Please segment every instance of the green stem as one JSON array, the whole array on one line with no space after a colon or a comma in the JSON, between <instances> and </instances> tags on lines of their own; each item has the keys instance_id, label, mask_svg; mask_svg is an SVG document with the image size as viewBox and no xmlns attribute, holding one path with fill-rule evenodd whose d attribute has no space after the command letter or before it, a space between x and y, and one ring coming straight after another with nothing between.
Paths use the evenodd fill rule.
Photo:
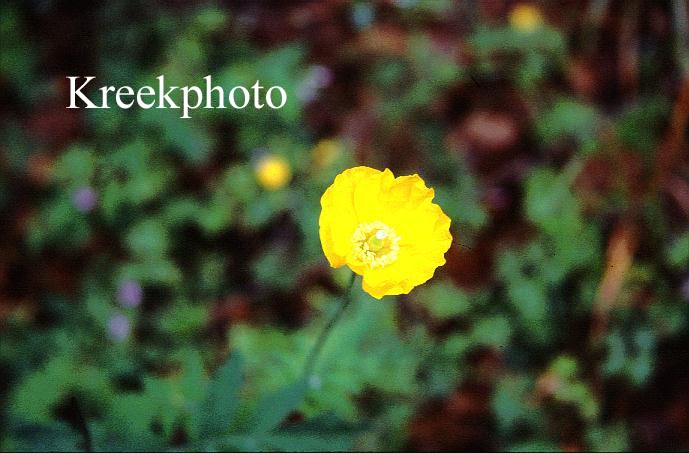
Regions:
<instances>
[{"instance_id":1,"label":"green stem","mask_svg":"<svg viewBox=\"0 0 689 453\"><path fill-rule=\"evenodd\" d=\"M345 309L350 304L352 299L351 294L356 275L353 271L350 280L342 297L335 313L318 337L306 361L303 376L306 381L312 374L318 357L329 335L333 328L339 320Z\"/></svg>"}]
</instances>

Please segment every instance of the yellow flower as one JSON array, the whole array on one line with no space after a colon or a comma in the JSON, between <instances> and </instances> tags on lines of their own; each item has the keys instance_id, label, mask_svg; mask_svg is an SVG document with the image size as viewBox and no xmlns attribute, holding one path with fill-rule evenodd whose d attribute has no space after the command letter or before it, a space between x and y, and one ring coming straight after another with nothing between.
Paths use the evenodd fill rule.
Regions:
<instances>
[{"instance_id":1,"label":"yellow flower","mask_svg":"<svg viewBox=\"0 0 689 453\"><path fill-rule=\"evenodd\" d=\"M331 266L335 268L347 265L356 273L363 276L363 290L378 299L386 295L406 294L432 277L436 268L445 264L444 255L451 245L452 237L449 231L450 221L439 206L433 203L434 191L426 186L423 180L417 175L395 177L390 170L380 171L364 166L349 169L338 175L321 198L322 209L319 221L321 242L325 254Z\"/></svg>"},{"instance_id":2,"label":"yellow flower","mask_svg":"<svg viewBox=\"0 0 689 453\"><path fill-rule=\"evenodd\" d=\"M258 182L264 187L269 190L274 190L285 186L291 180L291 169L288 162L282 157L275 155L267 155L260 159L256 166L255 171Z\"/></svg>"},{"instance_id":3,"label":"yellow flower","mask_svg":"<svg viewBox=\"0 0 689 453\"><path fill-rule=\"evenodd\" d=\"M511 26L520 31L529 33L534 31L539 28L543 21L542 15L538 8L530 4L519 4L514 7L510 13L509 20Z\"/></svg>"}]
</instances>

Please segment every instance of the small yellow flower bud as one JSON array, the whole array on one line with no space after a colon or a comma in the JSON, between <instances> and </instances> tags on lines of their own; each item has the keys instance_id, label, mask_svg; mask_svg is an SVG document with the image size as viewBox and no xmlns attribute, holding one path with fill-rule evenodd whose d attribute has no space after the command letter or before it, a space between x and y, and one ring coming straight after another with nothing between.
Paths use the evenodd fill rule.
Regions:
<instances>
[{"instance_id":1,"label":"small yellow flower bud","mask_svg":"<svg viewBox=\"0 0 689 453\"><path fill-rule=\"evenodd\" d=\"M291 180L291 168L287 160L280 156L274 155L267 155L260 159L255 168L256 177L260 185L269 190L275 190L283 187Z\"/></svg>"},{"instance_id":2,"label":"small yellow flower bud","mask_svg":"<svg viewBox=\"0 0 689 453\"><path fill-rule=\"evenodd\" d=\"M516 29L523 32L530 33L539 28L543 22L543 18L539 9L534 5L523 3L515 6L510 13L509 18L510 25Z\"/></svg>"}]
</instances>

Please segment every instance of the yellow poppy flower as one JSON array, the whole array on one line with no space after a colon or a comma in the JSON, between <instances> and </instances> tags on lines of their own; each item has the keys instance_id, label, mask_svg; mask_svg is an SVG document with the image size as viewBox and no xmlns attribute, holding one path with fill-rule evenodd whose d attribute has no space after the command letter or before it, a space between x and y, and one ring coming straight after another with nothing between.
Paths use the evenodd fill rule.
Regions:
<instances>
[{"instance_id":1,"label":"yellow poppy flower","mask_svg":"<svg viewBox=\"0 0 689 453\"><path fill-rule=\"evenodd\" d=\"M349 169L338 175L332 185L326 190L321 199L322 210L319 221L321 242L325 254L331 266L335 268L347 265L356 273L363 276L363 289L372 296L379 299L386 295L406 294L432 277L436 268L445 264L444 255L451 245L452 237L449 231L450 220L440 207L432 202L434 193L418 175L395 177L389 169L382 171L362 166Z\"/></svg>"},{"instance_id":2,"label":"yellow poppy flower","mask_svg":"<svg viewBox=\"0 0 689 453\"><path fill-rule=\"evenodd\" d=\"M269 190L273 190L281 188L287 184L291 178L291 169L289 163L282 157L275 155L268 155L263 157L262 157L256 165L255 170L257 180L263 187Z\"/></svg>"}]
</instances>

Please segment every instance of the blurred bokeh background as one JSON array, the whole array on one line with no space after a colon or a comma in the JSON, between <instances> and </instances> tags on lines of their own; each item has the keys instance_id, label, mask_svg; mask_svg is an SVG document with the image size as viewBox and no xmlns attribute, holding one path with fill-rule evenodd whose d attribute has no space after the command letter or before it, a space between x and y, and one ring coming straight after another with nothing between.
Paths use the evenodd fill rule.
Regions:
<instances>
[{"instance_id":1,"label":"blurred bokeh background","mask_svg":"<svg viewBox=\"0 0 689 453\"><path fill-rule=\"evenodd\" d=\"M686 0L619 0L516 2L508 0L254 1L121 0L109 1L10 0L2 2L0 17L0 449L118 449L439 450L531 449L568 450L680 449L689 447L689 154L687 147L689 104L688 18ZM420 174L436 191L436 200L453 220L454 244L434 279L405 296L375 300L355 288L354 300L326 343L313 375L300 385L305 358L338 303L349 275L328 268L318 238L319 197L338 172L358 164L392 169L395 174ZM96 75L98 85L150 85L160 73L176 85L199 85L207 74L220 86L281 85L290 98L281 110L197 110L185 121L176 110L68 110L68 76Z\"/></svg>"}]
</instances>

